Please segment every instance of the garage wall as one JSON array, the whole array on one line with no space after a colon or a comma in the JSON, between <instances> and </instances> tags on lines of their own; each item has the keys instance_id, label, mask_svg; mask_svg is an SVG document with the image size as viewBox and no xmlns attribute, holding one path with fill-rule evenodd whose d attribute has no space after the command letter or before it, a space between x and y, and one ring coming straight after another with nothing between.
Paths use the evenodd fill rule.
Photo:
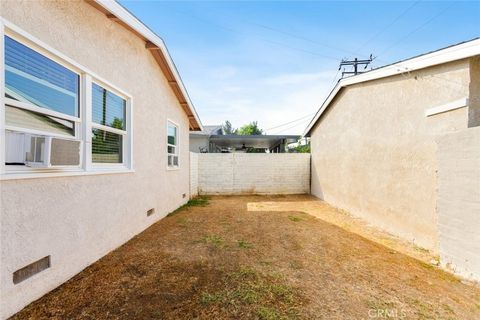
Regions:
<instances>
[{"instance_id":1,"label":"garage wall","mask_svg":"<svg viewBox=\"0 0 480 320\"><path fill-rule=\"evenodd\" d=\"M455 272L469 278L480 280L480 127L475 127L444 135L437 138L438 148L438 198L437 205L440 246L440 255L442 265Z\"/></svg>"},{"instance_id":2,"label":"garage wall","mask_svg":"<svg viewBox=\"0 0 480 320\"><path fill-rule=\"evenodd\" d=\"M311 138L312 158L312 194L373 224L422 247L438 252L438 234L436 208L436 135L466 128L468 121L468 108L463 108L429 117L425 117L425 110L467 97L469 93L469 61L466 59L392 77L361 83L342 89L330 106L314 127Z\"/></svg>"},{"instance_id":3,"label":"garage wall","mask_svg":"<svg viewBox=\"0 0 480 320\"><path fill-rule=\"evenodd\" d=\"M310 154L266 154L244 153L232 153L226 154L218 153L210 153L206 154L198 154L198 194L301 194L310 192Z\"/></svg>"}]
</instances>

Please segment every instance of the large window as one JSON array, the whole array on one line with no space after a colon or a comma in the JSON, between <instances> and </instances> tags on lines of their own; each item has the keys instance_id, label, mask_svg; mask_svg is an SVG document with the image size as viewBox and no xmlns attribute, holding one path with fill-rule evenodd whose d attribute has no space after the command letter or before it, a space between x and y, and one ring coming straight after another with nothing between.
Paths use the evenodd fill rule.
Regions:
<instances>
[{"instance_id":1,"label":"large window","mask_svg":"<svg viewBox=\"0 0 480 320\"><path fill-rule=\"evenodd\" d=\"M5 96L10 99L23 103L75 117L79 117L79 75L35 51L5 35Z\"/></svg>"},{"instance_id":2,"label":"large window","mask_svg":"<svg viewBox=\"0 0 480 320\"><path fill-rule=\"evenodd\" d=\"M179 163L178 158L178 126L169 121L167 125L167 164L169 168L174 168L178 167Z\"/></svg>"},{"instance_id":3,"label":"large window","mask_svg":"<svg viewBox=\"0 0 480 320\"><path fill-rule=\"evenodd\" d=\"M71 171L80 170L87 171L132 169L131 99L129 95L93 74L53 49L37 44L35 39L12 25L12 30L5 24L5 34L0 33L0 39L4 45L4 60L0 62L0 69L4 74L4 121L0 126L5 132L4 156L4 161L0 162L0 173L51 172L50 169Z\"/></svg>"},{"instance_id":4,"label":"large window","mask_svg":"<svg viewBox=\"0 0 480 320\"><path fill-rule=\"evenodd\" d=\"M92 142L92 163L123 163L123 136L126 135L126 100L98 85L94 83L92 87L92 131L93 135Z\"/></svg>"}]
</instances>

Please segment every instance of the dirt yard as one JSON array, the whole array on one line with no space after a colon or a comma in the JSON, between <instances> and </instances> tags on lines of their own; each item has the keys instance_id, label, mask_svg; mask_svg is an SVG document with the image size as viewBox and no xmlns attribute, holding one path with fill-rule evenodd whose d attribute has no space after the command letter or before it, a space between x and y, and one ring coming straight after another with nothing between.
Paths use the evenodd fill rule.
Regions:
<instances>
[{"instance_id":1,"label":"dirt yard","mask_svg":"<svg viewBox=\"0 0 480 320\"><path fill-rule=\"evenodd\" d=\"M363 224L348 220L348 216L307 196L244 196L240 197L211 197L207 204L200 200L173 213L82 272L71 280L18 313L14 319L302 319L480 319L480 288L465 283L429 264L401 253L419 253L419 259L429 260L428 254L379 234L360 228ZM385 241L373 242L377 238Z\"/></svg>"}]
</instances>

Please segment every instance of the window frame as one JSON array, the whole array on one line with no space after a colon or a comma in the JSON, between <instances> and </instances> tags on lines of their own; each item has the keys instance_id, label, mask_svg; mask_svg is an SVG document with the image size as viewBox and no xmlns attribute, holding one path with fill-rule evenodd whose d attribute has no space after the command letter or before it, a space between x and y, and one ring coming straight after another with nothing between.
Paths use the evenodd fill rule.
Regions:
<instances>
[{"instance_id":1,"label":"window frame","mask_svg":"<svg viewBox=\"0 0 480 320\"><path fill-rule=\"evenodd\" d=\"M0 78L0 180L32 178L54 176L63 176L93 174L133 172L133 109L132 96L48 45L23 30L12 23L0 17L0 74L3 74ZM9 37L75 73L79 76L79 103L78 118L69 115L5 97L5 36ZM18 165L5 165L6 139L5 134L7 130L18 132L36 134L77 140L81 141L80 166L74 167L37 168ZM122 163L92 163L91 145L92 139L92 128L103 126L92 122L92 87L93 82L126 100L125 120L126 126L122 141ZM6 105L68 120L74 123L74 136L65 135L32 129L27 129L6 125L5 111ZM108 127L104 129L113 133L117 129Z\"/></svg>"},{"instance_id":2,"label":"window frame","mask_svg":"<svg viewBox=\"0 0 480 320\"><path fill-rule=\"evenodd\" d=\"M180 143L179 134L180 130L180 126L175 122L170 119L167 119L166 130L166 145L167 161L167 165L166 163L167 170L176 170L180 169L180 155L179 157ZM176 145L171 145L173 144L168 143L168 132L170 124L176 128ZM169 165L168 162L168 157L171 156L176 156L178 164L176 165ZM175 148L175 153L169 153L168 149L169 145Z\"/></svg>"},{"instance_id":3,"label":"window frame","mask_svg":"<svg viewBox=\"0 0 480 320\"><path fill-rule=\"evenodd\" d=\"M127 131L130 120L128 118L128 111L127 111L129 103L128 104L129 99L123 94L114 89L110 88L102 83L95 79L92 79L90 88L93 89L93 83L100 87L115 94L121 98L125 100L125 130L118 129L108 126L99 124L95 122L91 119L91 127L90 134L93 129L98 129L112 133L122 136L122 163L107 163L93 162L93 154L90 149L91 158L92 162L91 163L92 167L96 168L115 167L122 167L126 165L128 154L127 152L129 135ZM90 113L93 117L93 103L92 106L92 110ZM91 98L91 103L93 101Z\"/></svg>"}]
</instances>

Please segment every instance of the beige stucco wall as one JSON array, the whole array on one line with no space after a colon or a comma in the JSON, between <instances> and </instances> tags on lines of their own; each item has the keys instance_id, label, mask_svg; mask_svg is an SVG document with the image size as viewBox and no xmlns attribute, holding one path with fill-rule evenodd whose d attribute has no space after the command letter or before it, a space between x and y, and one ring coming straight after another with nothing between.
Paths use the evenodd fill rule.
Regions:
<instances>
[{"instance_id":1,"label":"beige stucco wall","mask_svg":"<svg viewBox=\"0 0 480 320\"><path fill-rule=\"evenodd\" d=\"M471 77L470 86L469 109L469 127L473 127L480 126L480 55L470 59L470 68L471 72L470 73Z\"/></svg>"},{"instance_id":2,"label":"beige stucco wall","mask_svg":"<svg viewBox=\"0 0 480 320\"><path fill-rule=\"evenodd\" d=\"M438 236L436 212L436 136L468 127L468 107L428 117L424 113L426 109L445 104L468 96L469 84L469 60L462 60L405 74L354 85L343 89L317 124L312 133L312 194L336 206L349 211L394 234L415 242L419 246L438 252Z\"/></svg>"},{"instance_id":3,"label":"beige stucco wall","mask_svg":"<svg viewBox=\"0 0 480 320\"><path fill-rule=\"evenodd\" d=\"M438 198L437 205L440 245L440 256L442 265L460 275L480 281L480 126L465 129L439 136L436 140L438 145L437 155L438 161Z\"/></svg>"},{"instance_id":4,"label":"beige stucco wall","mask_svg":"<svg viewBox=\"0 0 480 320\"><path fill-rule=\"evenodd\" d=\"M1 237L0 290L0 318L4 318L68 279L96 260L123 243L188 200L189 192L189 178L188 121L155 60L145 48L145 43L130 32L114 22L85 2L69 1L11 1L1 0L0 5L0 15L133 96L134 130L134 173L1 181L1 202L0 231ZM166 171L166 125L167 117L180 125L180 170ZM52 267L16 285L12 281L12 272L47 255L51 255ZM155 207L156 213L147 218L146 211Z\"/></svg>"}]
</instances>

